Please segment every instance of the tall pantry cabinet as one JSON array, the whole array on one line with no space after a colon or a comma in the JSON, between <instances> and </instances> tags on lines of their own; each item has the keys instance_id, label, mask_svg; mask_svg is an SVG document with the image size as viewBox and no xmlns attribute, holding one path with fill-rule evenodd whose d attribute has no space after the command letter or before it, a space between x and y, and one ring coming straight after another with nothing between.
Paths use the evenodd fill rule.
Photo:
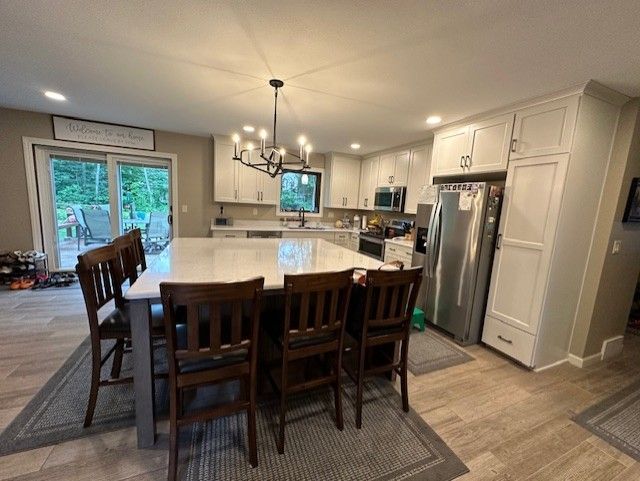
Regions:
<instances>
[{"instance_id":1,"label":"tall pantry cabinet","mask_svg":"<svg viewBox=\"0 0 640 481\"><path fill-rule=\"evenodd\" d=\"M622 96L603 87L587 85L587 90L532 105L515 112L514 130L511 142L504 196L482 337L484 342L529 367L541 368L566 360L587 263L620 107L624 100Z\"/></svg>"}]
</instances>

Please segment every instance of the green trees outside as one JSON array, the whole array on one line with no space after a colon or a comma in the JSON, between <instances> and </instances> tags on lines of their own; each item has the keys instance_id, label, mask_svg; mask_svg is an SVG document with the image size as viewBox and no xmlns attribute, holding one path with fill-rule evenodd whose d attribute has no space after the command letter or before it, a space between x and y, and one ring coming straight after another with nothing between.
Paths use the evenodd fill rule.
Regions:
<instances>
[{"instance_id":1,"label":"green trees outside","mask_svg":"<svg viewBox=\"0 0 640 481\"><path fill-rule=\"evenodd\" d=\"M319 175L313 173L303 174L292 172L282 174L281 183L280 211L297 211L302 207L308 212L317 212L318 207L317 202L319 197L318 193L319 185ZM307 183L303 183L303 176L306 176Z\"/></svg>"},{"instance_id":2,"label":"green trees outside","mask_svg":"<svg viewBox=\"0 0 640 481\"><path fill-rule=\"evenodd\" d=\"M109 193L107 163L101 162L60 158L52 158L52 171L55 193L57 222L63 223L68 217L67 208L73 205L80 205L84 207L99 206L109 204ZM121 165L119 170L121 178L122 203L124 216L143 215L152 212L168 212L168 193L169 181L167 168L155 167L146 167L135 165Z\"/></svg>"}]
</instances>

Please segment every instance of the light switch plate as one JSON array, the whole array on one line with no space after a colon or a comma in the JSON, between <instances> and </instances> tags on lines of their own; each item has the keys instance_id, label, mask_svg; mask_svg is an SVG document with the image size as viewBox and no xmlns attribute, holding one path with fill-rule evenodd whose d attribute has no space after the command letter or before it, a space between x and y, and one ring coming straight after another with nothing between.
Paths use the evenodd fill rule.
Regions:
<instances>
[{"instance_id":1,"label":"light switch plate","mask_svg":"<svg viewBox=\"0 0 640 481\"><path fill-rule=\"evenodd\" d=\"M258 214L258 210L257 208L253 208L253 216L257 216Z\"/></svg>"},{"instance_id":2,"label":"light switch plate","mask_svg":"<svg viewBox=\"0 0 640 481\"><path fill-rule=\"evenodd\" d=\"M334 218L334 213L332 212L328 212L328 218Z\"/></svg>"},{"instance_id":3,"label":"light switch plate","mask_svg":"<svg viewBox=\"0 0 640 481\"><path fill-rule=\"evenodd\" d=\"M621 241L619 240L614 240L612 250L612 254L614 254L614 255L619 253L621 249Z\"/></svg>"},{"instance_id":4,"label":"light switch plate","mask_svg":"<svg viewBox=\"0 0 640 481\"><path fill-rule=\"evenodd\" d=\"M185 204L181 206L181 212L183 213L187 213L188 211L188 205Z\"/></svg>"}]
</instances>

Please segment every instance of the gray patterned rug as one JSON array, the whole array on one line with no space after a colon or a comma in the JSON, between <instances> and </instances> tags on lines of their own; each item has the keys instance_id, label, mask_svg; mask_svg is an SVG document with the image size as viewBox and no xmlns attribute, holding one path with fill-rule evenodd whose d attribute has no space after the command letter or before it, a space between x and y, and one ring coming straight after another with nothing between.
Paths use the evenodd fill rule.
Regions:
<instances>
[{"instance_id":1,"label":"gray patterned rug","mask_svg":"<svg viewBox=\"0 0 640 481\"><path fill-rule=\"evenodd\" d=\"M640 379L621 391L599 402L573 418L575 422L593 433L638 461L640 461Z\"/></svg>"},{"instance_id":2,"label":"gray patterned rug","mask_svg":"<svg viewBox=\"0 0 640 481\"><path fill-rule=\"evenodd\" d=\"M474 358L445 338L428 327L422 332L415 332L411 335L409 343L408 364L409 371L415 375L419 375L453 366L474 360Z\"/></svg>"},{"instance_id":3,"label":"gray patterned rug","mask_svg":"<svg viewBox=\"0 0 640 481\"><path fill-rule=\"evenodd\" d=\"M355 429L353 401L355 388L352 383L345 384L343 402L345 426L342 432L336 429L334 421L333 395L331 389L314 391L290 397L288 406L285 455L277 454L275 440L278 418L277 404L270 401L262 402L258 411L258 436L259 466L252 470L246 452L246 415L230 416L181 430L179 478L191 481L223 480L412 480L449 481L467 472L467 468L427 424L413 411L407 414L401 410L400 397L391 384L383 379L371 379L366 385L362 430ZM86 339L0 436L0 456L134 425L134 401L132 385L114 386L100 389L93 425L87 429L82 428L87 399L90 368L90 343ZM166 412L167 396L165 381L157 381L156 403L161 413ZM163 370L163 347L156 350L156 370ZM232 396L233 387L220 391L210 390L204 395ZM123 374L131 369L131 355L124 355ZM204 400L199 396L190 402L191 407L199 405ZM104 366L106 376L110 368L108 364Z\"/></svg>"}]
</instances>

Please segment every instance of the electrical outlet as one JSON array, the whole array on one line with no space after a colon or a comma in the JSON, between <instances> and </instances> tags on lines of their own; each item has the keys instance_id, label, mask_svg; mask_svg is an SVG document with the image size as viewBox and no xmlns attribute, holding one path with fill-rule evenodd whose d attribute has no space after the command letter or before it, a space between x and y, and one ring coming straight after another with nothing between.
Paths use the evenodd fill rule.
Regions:
<instances>
[{"instance_id":1,"label":"electrical outlet","mask_svg":"<svg viewBox=\"0 0 640 481\"><path fill-rule=\"evenodd\" d=\"M258 210L257 208L253 208L253 216L257 216L258 214Z\"/></svg>"},{"instance_id":2,"label":"electrical outlet","mask_svg":"<svg viewBox=\"0 0 640 481\"><path fill-rule=\"evenodd\" d=\"M181 212L183 213L187 213L188 211L188 205L185 204L181 206Z\"/></svg>"},{"instance_id":3,"label":"electrical outlet","mask_svg":"<svg viewBox=\"0 0 640 481\"><path fill-rule=\"evenodd\" d=\"M619 253L621 249L621 241L619 240L614 240L612 250L612 254L615 255Z\"/></svg>"},{"instance_id":4,"label":"electrical outlet","mask_svg":"<svg viewBox=\"0 0 640 481\"><path fill-rule=\"evenodd\" d=\"M334 213L332 212L328 212L328 218L334 218Z\"/></svg>"}]
</instances>

